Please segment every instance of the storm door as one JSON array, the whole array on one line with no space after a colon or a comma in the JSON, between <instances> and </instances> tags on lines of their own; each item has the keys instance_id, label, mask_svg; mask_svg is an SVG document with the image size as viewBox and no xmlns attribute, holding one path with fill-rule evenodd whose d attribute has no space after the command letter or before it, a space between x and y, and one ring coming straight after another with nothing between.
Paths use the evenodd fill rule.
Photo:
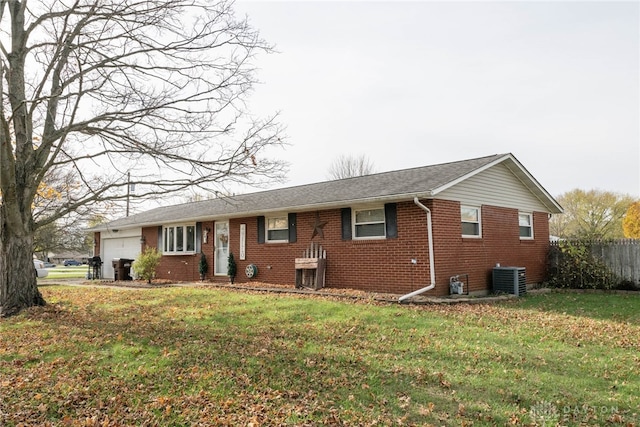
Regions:
<instances>
[{"instance_id":1,"label":"storm door","mask_svg":"<svg viewBox=\"0 0 640 427\"><path fill-rule=\"evenodd\" d=\"M215 221L215 241L214 254L215 258L214 263L214 275L227 275L228 269L229 243L229 221Z\"/></svg>"}]
</instances>

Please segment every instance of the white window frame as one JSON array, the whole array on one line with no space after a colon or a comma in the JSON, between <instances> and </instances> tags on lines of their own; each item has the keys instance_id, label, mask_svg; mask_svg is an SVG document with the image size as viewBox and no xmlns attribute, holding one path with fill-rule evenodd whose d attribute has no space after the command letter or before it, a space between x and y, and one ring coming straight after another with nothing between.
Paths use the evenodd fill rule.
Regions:
<instances>
[{"instance_id":1,"label":"white window frame","mask_svg":"<svg viewBox=\"0 0 640 427\"><path fill-rule=\"evenodd\" d=\"M367 240L386 239L386 216L385 212L384 205L374 205L372 206L367 206L355 208L352 208L352 238L355 240ZM383 220L379 221L364 222L358 223L356 219L358 212L367 211L371 211L374 210L382 210ZM358 236L358 226L377 225L382 223L383 227L383 235L365 236Z\"/></svg>"},{"instance_id":2,"label":"white window frame","mask_svg":"<svg viewBox=\"0 0 640 427\"><path fill-rule=\"evenodd\" d=\"M521 240L530 240L534 239L533 218L533 214L530 212L518 212L518 219L519 235ZM521 232L523 228L529 228L529 236L521 236ZM522 225L521 221L521 217L528 217L528 224Z\"/></svg>"},{"instance_id":3,"label":"white window frame","mask_svg":"<svg viewBox=\"0 0 640 427\"><path fill-rule=\"evenodd\" d=\"M481 207L465 205L461 205L460 210L461 218L462 237L467 238L482 238L482 226L481 211ZM465 221L462 217L462 211L466 209L475 210L477 213L477 221ZM472 224L477 224L478 230L478 234L465 234L462 225L463 223Z\"/></svg>"},{"instance_id":4,"label":"white window frame","mask_svg":"<svg viewBox=\"0 0 640 427\"><path fill-rule=\"evenodd\" d=\"M162 241L162 251L163 255L188 255L196 253L196 223L189 223L187 224L174 224L163 226ZM193 240L190 242L188 240L188 229L192 227ZM182 234L182 242L178 242L178 235ZM168 241L168 235L171 235L173 242ZM181 250L178 250L179 244L182 243ZM188 249L190 243L193 249Z\"/></svg>"},{"instance_id":5,"label":"white window frame","mask_svg":"<svg viewBox=\"0 0 640 427\"><path fill-rule=\"evenodd\" d=\"M273 215L265 218L265 242L270 243L287 243L289 234L289 223L288 214L284 213L286 214ZM286 229L286 239L270 239L270 231L282 231ZM284 219L286 226L285 228L271 228L270 223L274 220L281 220Z\"/></svg>"}]
</instances>

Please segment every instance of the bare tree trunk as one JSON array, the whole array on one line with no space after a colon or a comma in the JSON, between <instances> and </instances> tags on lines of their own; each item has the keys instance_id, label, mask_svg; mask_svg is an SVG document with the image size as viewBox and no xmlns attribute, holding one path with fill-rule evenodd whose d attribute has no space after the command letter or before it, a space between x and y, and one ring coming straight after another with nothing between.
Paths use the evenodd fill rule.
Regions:
<instances>
[{"instance_id":1,"label":"bare tree trunk","mask_svg":"<svg viewBox=\"0 0 640 427\"><path fill-rule=\"evenodd\" d=\"M28 307L45 305L46 303L38 289L35 270L33 262L33 246L31 237L19 236L8 231L3 223L0 246L0 263L5 268L0 268L0 317L5 317L13 315Z\"/></svg>"},{"instance_id":2,"label":"bare tree trunk","mask_svg":"<svg viewBox=\"0 0 640 427\"><path fill-rule=\"evenodd\" d=\"M135 195L121 191L135 184L142 190L135 197L141 200L180 194L187 189L201 189L214 195L227 193L227 183L258 184L285 177L285 163L268 157L270 147L283 147L283 129L274 116L259 120L247 109L247 99L256 80L253 58L259 53L274 51L244 19L237 20L230 0L70 1L46 1L0 0L0 317L16 314L23 308L45 304L37 286L32 260L34 232L62 220L83 221L98 212L114 215L114 204Z\"/></svg>"}]
</instances>

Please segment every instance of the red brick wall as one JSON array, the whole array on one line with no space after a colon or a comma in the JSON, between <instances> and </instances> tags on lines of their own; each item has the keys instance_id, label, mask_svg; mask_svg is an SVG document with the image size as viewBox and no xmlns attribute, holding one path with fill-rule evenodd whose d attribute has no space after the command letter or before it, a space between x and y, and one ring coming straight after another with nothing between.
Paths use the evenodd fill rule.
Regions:
<instances>
[{"instance_id":1,"label":"red brick wall","mask_svg":"<svg viewBox=\"0 0 640 427\"><path fill-rule=\"evenodd\" d=\"M414 209L405 209L413 204L398 204L398 228L399 236L412 235L411 239L389 239L363 241L357 240L343 241L341 237L341 213L339 209L319 212L320 222L327 222L323 229L324 238L317 236L313 239L327 251L326 287L342 287L383 292L402 292L425 282L428 272L426 228L424 216ZM257 264L259 273L255 280L295 285L294 259L301 256L310 243L316 218L316 212L297 213L297 243L257 243L257 225L255 217L230 221L231 237L231 250L236 258L238 266L238 281L245 281L244 270L249 263ZM239 246L238 237L240 222L247 225L246 261L238 260ZM412 221L417 221L421 231L411 231ZM418 258L419 264L415 265L411 264L411 258Z\"/></svg>"},{"instance_id":2,"label":"red brick wall","mask_svg":"<svg viewBox=\"0 0 640 427\"><path fill-rule=\"evenodd\" d=\"M434 227L434 249L437 279L437 284L448 282L450 276L468 273L470 290L475 291L490 290L492 269L498 263L502 266L517 266L526 268L527 283L538 283L544 279L546 268L546 256L549 245L548 214L540 212L534 212L534 240L521 240L519 236L518 210L491 206L481 206L482 238L462 238L460 226L460 204L456 202L436 200L426 206L432 207Z\"/></svg>"},{"instance_id":3,"label":"red brick wall","mask_svg":"<svg viewBox=\"0 0 640 427\"><path fill-rule=\"evenodd\" d=\"M163 256L157 270L157 278L183 281L195 281L199 280L199 272L198 267L200 259L200 253L188 255L177 255ZM201 250L206 256L209 268L206 278L211 279L214 273L213 258L214 233L213 222L202 222L202 230L209 229L208 238L206 243L201 241ZM161 247L158 241L158 227L151 227L149 228L143 228L142 232L147 247Z\"/></svg>"},{"instance_id":4,"label":"red brick wall","mask_svg":"<svg viewBox=\"0 0 640 427\"><path fill-rule=\"evenodd\" d=\"M100 251L101 243L101 234L98 232L94 232L94 236L93 253L94 256L99 256L101 255Z\"/></svg>"},{"instance_id":5,"label":"red brick wall","mask_svg":"<svg viewBox=\"0 0 640 427\"><path fill-rule=\"evenodd\" d=\"M436 283L436 288L428 295L449 295L449 276L468 273L471 291L491 290L491 269L497 262L504 266L526 267L527 283L541 282L544 278L548 243L548 218L546 213L534 213L534 240L520 240L519 235L518 210L488 206L482 206L482 239L461 238L460 205L457 201L428 200L422 202L432 210ZM339 209L318 212L321 223L327 221L323 229L324 238L317 236L313 239L327 251L326 287L349 288L378 292L407 293L430 284L426 213L412 202L404 202L397 205L398 238L375 240L341 240L341 213ZM230 249L236 260L238 268L237 282L246 282L245 267L251 263L258 266L258 274L253 280L262 282L295 285L294 261L309 245L316 220L316 212L297 213L297 243L257 243L257 221L255 217L230 220ZM159 277L180 280L197 280L199 255L163 257L158 272ZM203 223L203 229L210 228L209 241L201 245L209 263L209 280L229 282L227 277L214 277L213 245L214 241L213 222ZM246 260L239 260L239 224L246 224ZM143 229L147 245L157 246L157 227Z\"/></svg>"}]
</instances>

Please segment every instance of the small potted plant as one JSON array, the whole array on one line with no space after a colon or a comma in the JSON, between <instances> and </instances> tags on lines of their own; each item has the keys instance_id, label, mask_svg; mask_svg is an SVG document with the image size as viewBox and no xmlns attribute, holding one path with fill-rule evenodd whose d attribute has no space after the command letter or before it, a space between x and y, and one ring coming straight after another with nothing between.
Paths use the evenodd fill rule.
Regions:
<instances>
[{"instance_id":1,"label":"small potted plant","mask_svg":"<svg viewBox=\"0 0 640 427\"><path fill-rule=\"evenodd\" d=\"M237 273L237 266L234 257L233 253L230 253L228 259L228 275L230 278L231 284L235 283L234 282L235 277Z\"/></svg>"},{"instance_id":2,"label":"small potted plant","mask_svg":"<svg viewBox=\"0 0 640 427\"><path fill-rule=\"evenodd\" d=\"M201 253L200 261L199 262L198 269L200 276L200 280L203 281L205 280L207 272L208 272L208 265L206 257L204 253Z\"/></svg>"}]
</instances>

